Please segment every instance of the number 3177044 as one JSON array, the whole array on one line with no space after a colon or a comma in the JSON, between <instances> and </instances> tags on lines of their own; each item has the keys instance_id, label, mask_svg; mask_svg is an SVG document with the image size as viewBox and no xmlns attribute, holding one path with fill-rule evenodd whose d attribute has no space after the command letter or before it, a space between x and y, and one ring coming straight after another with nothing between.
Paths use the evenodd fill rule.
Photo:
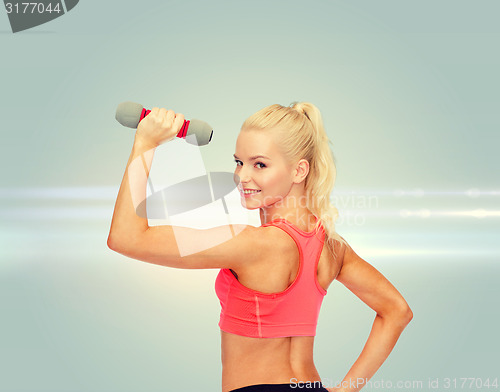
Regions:
<instances>
[{"instance_id":1,"label":"number 3177044","mask_svg":"<svg viewBox=\"0 0 500 392\"><path fill-rule=\"evenodd\" d=\"M49 3L47 5L43 3L38 3L34 2L34 3L23 2L21 3L18 2L14 3L5 3L6 9L8 14L13 13L19 14L20 13L26 14L27 13L37 13L41 14L46 13L58 13L62 12L60 6L60 2L55 2L55 4Z\"/></svg>"}]
</instances>

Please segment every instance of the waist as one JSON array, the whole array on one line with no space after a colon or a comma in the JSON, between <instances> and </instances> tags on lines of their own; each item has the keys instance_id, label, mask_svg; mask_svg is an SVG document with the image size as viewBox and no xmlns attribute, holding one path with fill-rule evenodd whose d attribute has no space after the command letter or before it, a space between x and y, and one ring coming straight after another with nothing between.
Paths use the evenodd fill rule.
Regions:
<instances>
[{"instance_id":1,"label":"waist","mask_svg":"<svg viewBox=\"0 0 500 392\"><path fill-rule=\"evenodd\" d=\"M284 364L275 363L266 367L261 367L257 364L246 364L246 367L242 366L228 367L223 365L222 374L222 387L223 392L231 391L248 386L262 384L290 384L294 386L296 391L306 387L310 388L313 386L321 386L321 379L316 369L307 371L296 371L291 367ZM301 388L298 387L300 384Z\"/></svg>"},{"instance_id":2,"label":"waist","mask_svg":"<svg viewBox=\"0 0 500 392\"><path fill-rule=\"evenodd\" d=\"M253 338L231 334L221 331L222 384L224 392L250 385L270 383L268 384L292 383L300 381L321 381L313 360L313 343L314 337L261 338Z\"/></svg>"}]
</instances>

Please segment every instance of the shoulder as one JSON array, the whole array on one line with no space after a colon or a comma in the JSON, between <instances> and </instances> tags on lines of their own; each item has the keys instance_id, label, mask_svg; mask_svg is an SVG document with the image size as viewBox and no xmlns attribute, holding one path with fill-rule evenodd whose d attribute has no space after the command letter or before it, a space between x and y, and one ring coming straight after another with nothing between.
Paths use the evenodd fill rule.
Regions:
<instances>
[{"instance_id":1,"label":"shoulder","mask_svg":"<svg viewBox=\"0 0 500 392\"><path fill-rule=\"evenodd\" d=\"M261 250L266 252L277 251L283 251L289 248L296 247L295 242L291 236L285 231L279 227L274 225L266 226L256 226L245 226L241 238L242 242L244 242L246 246L251 247L256 250L257 246Z\"/></svg>"},{"instance_id":2,"label":"shoulder","mask_svg":"<svg viewBox=\"0 0 500 392\"><path fill-rule=\"evenodd\" d=\"M283 251L297 248L295 241L290 234L279 226L275 225L269 225L271 226L258 227L258 235L266 239L268 243L267 245L273 249Z\"/></svg>"},{"instance_id":3,"label":"shoulder","mask_svg":"<svg viewBox=\"0 0 500 392\"><path fill-rule=\"evenodd\" d=\"M343 282L350 279L359 272L359 268L365 268L370 265L364 260L355 252L350 244L346 240L341 237L345 242L339 240L335 242L338 247L339 251L339 257L342 261L340 271L336 279Z\"/></svg>"},{"instance_id":4,"label":"shoulder","mask_svg":"<svg viewBox=\"0 0 500 392\"><path fill-rule=\"evenodd\" d=\"M337 266L337 274L334 279L337 278L345 263L346 252L348 245L344 238L337 234L339 238L334 237L332 240L332 246L329 246L334 264Z\"/></svg>"},{"instance_id":5,"label":"shoulder","mask_svg":"<svg viewBox=\"0 0 500 392\"><path fill-rule=\"evenodd\" d=\"M240 268L266 260L274 259L279 255L285 256L290 254L296 247L295 242L287 232L280 228L274 225L266 226L236 225L235 228L238 233L234 242L233 246L239 250L237 253L241 256L233 267Z\"/></svg>"},{"instance_id":6,"label":"shoulder","mask_svg":"<svg viewBox=\"0 0 500 392\"><path fill-rule=\"evenodd\" d=\"M250 266L263 265L271 261L275 264L279 260L286 259L291 256L298 253L297 245L292 237L285 231L279 227L274 225L261 227L246 226L245 231L246 232L241 241L245 243L244 248L254 256L244 257L240 261L235 267L241 270L245 269Z\"/></svg>"}]
</instances>

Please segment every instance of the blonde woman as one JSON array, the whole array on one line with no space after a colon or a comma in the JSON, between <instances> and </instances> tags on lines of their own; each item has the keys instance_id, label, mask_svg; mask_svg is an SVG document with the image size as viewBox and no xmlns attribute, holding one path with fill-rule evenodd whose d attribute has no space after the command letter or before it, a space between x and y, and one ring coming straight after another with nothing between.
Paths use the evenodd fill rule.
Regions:
<instances>
[{"instance_id":1,"label":"blonde woman","mask_svg":"<svg viewBox=\"0 0 500 392\"><path fill-rule=\"evenodd\" d=\"M221 269L214 284L221 306L219 327L221 331L222 392L273 392L299 390L358 391L372 377L389 355L403 330L412 318L412 311L399 292L380 272L356 254L349 244L336 232L334 222L339 213L329 200L337 173L319 109L311 103L299 102L286 107L276 104L265 107L248 118L243 124L236 143L234 180L241 194L242 205L249 210L259 209L261 226L232 225L200 230L166 225L149 227L147 218L136 213L133 200L144 200L149 169L157 146L175 138L184 121L184 116L171 110L155 108L138 126L132 151L117 198L107 244L111 249L131 258L168 267L189 269L212 268ZM322 301L330 285L336 279L344 285L376 312L371 332L360 355L341 382L335 386L323 385L313 360L313 349L318 317ZM215 243L197 252L180 252L176 241L181 237L195 243ZM139 174L140 170L129 170L131 163L139 157L146 170L144 176ZM223 241L213 242L229 231L234 234Z\"/></svg>"}]
</instances>

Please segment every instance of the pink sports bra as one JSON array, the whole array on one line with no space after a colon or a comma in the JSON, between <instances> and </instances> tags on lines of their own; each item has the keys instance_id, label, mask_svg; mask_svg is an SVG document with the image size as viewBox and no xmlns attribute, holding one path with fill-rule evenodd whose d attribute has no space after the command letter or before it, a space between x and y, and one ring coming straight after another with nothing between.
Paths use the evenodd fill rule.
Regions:
<instances>
[{"instance_id":1,"label":"pink sports bra","mask_svg":"<svg viewBox=\"0 0 500 392\"><path fill-rule=\"evenodd\" d=\"M327 292L322 288L317 280L317 267L325 238L325 230L320 224L318 233L303 231L290 222L281 217L261 226L273 225L280 228L289 234L297 244L299 251L299 270L293 283L284 291L277 293L263 293L249 288L240 283L230 270L225 268L220 270L215 282L215 290L221 305L219 326L221 330L238 335L261 338L268 338L298 336L315 336L318 317L323 299Z\"/></svg>"}]
</instances>

